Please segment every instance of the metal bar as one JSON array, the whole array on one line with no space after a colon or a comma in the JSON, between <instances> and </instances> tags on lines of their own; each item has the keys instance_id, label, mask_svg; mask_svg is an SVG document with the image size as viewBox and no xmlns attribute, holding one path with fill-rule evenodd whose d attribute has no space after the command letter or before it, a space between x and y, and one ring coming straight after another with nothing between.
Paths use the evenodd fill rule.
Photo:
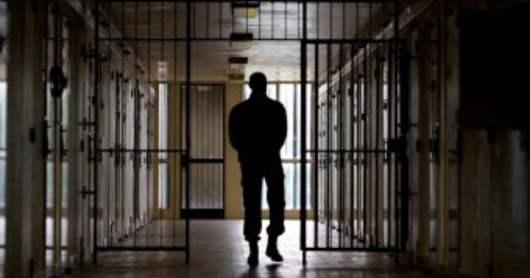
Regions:
<instances>
[{"instance_id":1,"label":"metal bar","mask_svg":"<svg viewBox=\"0 0 530 278\"><path fill-rule=\"evenodd\" d=\"M160 245L162 245L163 231L163 226L162 224L164 220L164 212L162 208L162 187L167 187L167 179L165 184L160 185L160 180L158 185L151 186L151 188L158 186L159 196L158 200L159 214L159 220L160 226L159 224L160 234L159 232L160 238ZM162 3L162 9L160 10L161 14L160 18L161 30L161 37L165 37L164 19L165 9L165 3ZM166 42L161 41L161 61L165 61L165 54L164 43ZM160 97L160 84L158 84L158 93L159 91L158 97ZM165 95L169 93L168 91L168 87L164 87L167 89L164 93ZM167 159L170 157L166 154L165 158ZM167 137L163 140L167 142ZM169 67L165 70L169 70ZM167 82L165 86L168 86ZM167 170L165 173L168 174ZM164 81L163 79L159 81ZM164 124L166 121L164 119ZM164 112L164 116L166 116ZM148 177L145 178L149 179ZM167 103L164 104L167 105ZM159 121L160 123L160 118ZM160 137L159 140L160 142Z\"/></svg>"},{"instance_id":2,"label":"metal bar","mask_svg":"<svg viewBox=\"0 0 530 278\"><path fill-rule=\"evenodd\" d=\"M61 257L62 219L62 141L62 89L60 89L61 91L59 95L54 95L52 92L53 102L53 139L54 143L53 150L53 188L54 192L53 197L54 202L53 207L53 248L53 260L54 272L59 270L61 267ZM63 36L61 8L60 7L60 1L56 1L53 8L54 18L54 49L53 68L58 69L62 72L62 40Z\"/></svg>"},{"instance_id":3,"label":"metal bar","mask_svg":"<svg viewBox=\"0 0 530 278\"><path fill-rule=\"evenodd\" d=\"M346 39L346 1L343 1L342 4L343 4L342 9L342 39Z\"/></svg>"},{"instance_id":4,"label":"metal bar","mask_svg":"<svg viewBox=\"0 0 530 278\"><path fill-rule=\"evenodd\" d=\"M334 26L333 22L335 21L333 17L333 3L329 2L328 1L329 5L329 16L328 20L329 24L329 34L331 39L333 39L334 38L333 33L333 28Z\"/></svg>"},{"instance_id":5,"label":"metal bar","mask_svg":"<svg viewBox=\"0 0 530 278\"><path fill-rule=\"evenodd\" d=\"M106 211L103 211L103 213L106 213L106 223L103 224L106 226L106 235L109 242L111 242L111 235L110 214L110 182L107 182L105 193L106 201ZM110 74L112 76L114 73L112 58L113 54L111 50L112 48L112 44L108 42L108 59ZM107 87L108 92L112 92L112 84L111 80L114 79L111 77L108 82ZM112 8L109 7L109 21L113 22L113 17ZM106 167L109 174L111 170L111 165L110 164ZM111 27L108 34L112 34L112 29ZM117 80L116 75L115 78ZM110 103L110 96L109 101Z\"/></svg>"},{"instance_id":6,"label":"metal bar","mask_svg":"<svg viewBox=\"0 0 530 278\"><path fill-rule=\"evenodd\" d=\"M187 14L187 29L186 52L186 107L189 109L186 109L186 148L191 151L190 120L190 109L191 81L191 20L190 16L191 12L191 0L186 0ZM190 214L191 213L187 213L185 219L186 223L185 232L185 245L186 249L185 260L187 264L190 262L190 238L189 240L190 232ZM186 182L186 210L189 212L190 206L190 169L189 164L186 167ZM192 156L188 153L189 159Z\"/></svg>"},{"instance_id":7,"label":"metal bar","mask_svg":"<svg viewBox=\"0 0 530 278\"><path fill-rule=\"evenodd\" d=\"M339 246L343 246L344 242L344 212L345 208L344 199L344 153L338 153L337 162L338 177L337 186L338 196L337 194L338 204L338 223L337 230L339 233ZM342 42L339 46L339 81L337 95L337 117L338 115L337 124L337 144L338 149L344 149L344 131L343 120L344 116L343 97L344 93L343 92L343 66L342 68L343 60L342 54L343 50L343 45Z\"/></svg>"},{"instance_id":8,"label":"metal bar","mask_svg":"<svg viewBox=\"0 0 530 278\"><path fill-rule=\"evenodd\" d=\"M100 252L107 252L124 251L122 252L129 251L155 251L153 252L162 251L185 251L187 247L173 246L147 246L143 247L137 246L139 247L131 246L116 246L104 247L100 246L96 248Z\"/></svg>"},{"instance_id":9,"label":"metal bar","mask_svg":"<svg viewBox=\"0 0 530 278\"><path fill-rule=\"evenodd\" d=\"M206 33L206 38L208 38L210 37L209 33L210 25L210 2L206 2Z\"/></svg>"},{"instance_id":10,"label":"metal bar","mask_svg":"<svg viewBox=\"0 0 530 278\"><path fill-rule=\"evenodd\" d=\"M119 3L123 2L127 3L140 2L149 2L149 0L97 0L100 2L119 2ZM156 2L162 3L163 2L181 3L185 3L188 1L186 0L157 0ZM273 2L271 3L280 2L296 3L300 1L299 0L269 0L265 2ZM210 3L225 3L228 1L224 0L201 0L201 2ZM373 3L368 0L348 0L349 3L367 3L365 4L371 3ZM376 3L392 3L396 0L377 0ZM314 3L318 2L318 0L305 0L304 3ZM331 0L330 3L341 3L345 0Z\"/></svg>"},{"instance_id":11,"label":"metal bar","mask_svg":"<svg viewBox=\"0 0 530 278\"><path fill-rule=\"evenodd\" d=\"M317 29L316 36L317 41L320 37L319 32L320 34L320 0L317 0L316 5L316 31Z\"/></svg>"},{"instance_id":12,"label":"metal bar","mask_svg":"<svg viewBox=\"0 0 530 278\"><path fill-rule=\"evenodd\" d=\"M364 153L362 152L371 153L385 153L388 151L384 149L368 149L358 148L356 149L350 150L346 149L342 150L337 149L321 150L315 150L313 149L307 150L307 152L312 153L340 153L338 154L345 153Z\"/></svg>"},{"instance_id":13,"label":"metal bar","mask_svg":"<svg viewBox=\"0 0 530 278\"><path fill-rule=\"evenodd\" d=\"M137 38L131 37L127 37L123 38L119 37L111 38L113 37L100 38L100 42L113 41L154 41L168 41L173 42L171 41L186 42L186 37L165 38L153 37L154 38L138 37ZM295 42L299 42L302 40L299 38L283 38L285 37L277 38L268 37L262 38L257 37L252 39L255 41L276 41ZM192 40L195 42L224 42L229 42L233 40L229 37L220 37L218 38L193 38Z\"/></svg>"},{"instance_id":14,"label":"metal bar","mask_svg":"<svg viewBox=\"0 0 530 278\"><path fill-rule=\"evenodd\" d=\"M305 251L310 251L329 252L359 252L380 253L390 253L401 252L404 250L397 248L392 248L370 247L364 247L346 248L338 247L332 248L334 247L326 248L315 248L309 247L305 249L307 250Z\"/></svg>"},{"instance_id":15,"label":"metal bar","mask_svg":"<svg viewBox=\"0 0 530 278\"><path fill-rule=\"evenodd\" d=\"M400 65L399 60L399 4L399 0L395 0L394 4L394 58L396 59L394 67L394 89L395 94L394 96L396 101L395 118L396 124L398 120L397 115L398 88L399 84L398 75L398 70ZM395 180L396 184L396 189L395 193L396 197L395 203L396 239L395 246L400 247L402 243L400 239L399 229L401 228L399 215L398 210L398 203L399 199L397 189L400 184L399 177L399 172L396 168L395 172L396 178ZM399 254L396 252L395 256L396 264L397 266L399 263ZM398 126L396 125L396 129L394 134L397 135L398 133ZM395 167L398 167L397 163ZM401 106L403 103L401 101Z\"/></svg>"},{"instance_id":16,"label":"metal bar","mask_svg":"<svg viewBox=\"0 0 530 278\"><path fill-rule=\"evenodd\" d=\"M315 43L315 66L313 91L314 93L313 101L314 111L314 135L313 144L315 145L315 149L319 150L319 92L318 88L319 60L319 45ZM313 207L314 215L314 246L318 248L318 236L319 214L319 170L319 156L318 152L313 154L314 160L314 200L314 209Z\"/></svg>"},{"instance_id":17,"label":"metal bar","mask_svg":"<svg viewBox=\"0 0 530 278\"><path fill-rule=\"evenodd\" d=\"M387 244L390 245L391 243L391 237L392 229L394 225L393 220L391 215L392 207L392 172L393 164L392 159L393 155L390 148L387 143L387 203L387 217L388 221L387 230ZM391 142L393 139L391 129L392 131L392 107L393 103L392 98L392 75L393 71L392 69L393 65L392 60L392 48L393 47L389 46L387 56L387 84L388 82L387 89L387 142Z\"/></svg>"},{"instance_id":18,"label":"metal bar","mask_svg":"<svg viewBox=\"0 0 530 278\"><path fill-rule=\"evenodd\" d=\"M363 246L366 246L367 228L368 228L367 217L367 209L368 205L367 202L368 194L367 196L368 166L368 161L367 157L368 155L367 151L368 149L367 145L368 141L368 126L367 122L368 118L367 110L368 106L367 95L368 97L367 88L367 55L365 51L365 57L362 65L363 67L363 74L362 83L363 81L362 90L362 99L363 111L362 115L363 121L363 143L362 145L364 150L363 155L363 218Z\"/></svg>"},{"instance_id":19,"label":"metal bar","mask_svg":"<svg viewBox=\"0 0 530 278\"><path fill-rule=\"evenodd\" d=\"M222 36L222 17L223 19L222 14L222 6L223 2L219 1L219 20L218 24L219 28L219 38L223 37Z\"/></svg>"},{"instance_id":20,"label":"metal bar","mask_svg":"<svg viewBox=\"0 0 530 278\"><path fill-rule=\"evenodd\" d=\"M274 18L275 6L273 1L271 4L272 13L271 11L271 38L275 39L274 38Z\"/></svg>"},{"instance_id":21,"label":"metal bar","mask_svg":"<svg viewBox=\"0 0 530 278\"><path fill-rule=\"evenodd\" d=\"M190 163L199 164L220 164L225 162L225 159L223 158L190 158L189 161Z\"/></svg>"},{"instance_id":22,"label":"metal bar","mask_svg":"<svg viewBox=\"0 0 530 278\"><path fill-rule=\"evenodd\" d=\"M289 37L288 36L288 30L287 26L288 20L287 22L288 10L287 12L288 6L287 1L285 1L285 9L284 13L285 27L285 38ZM307 46L306 49L307 51Z\"/></svg>"},{"instance_id":23,"label":"metal bar","mask_svg":"<svg viewBox=\"0 0 530 278\"><path fill-rule=\"evenodd\" d=\"M332 48L330 43L327 44L327 66L326 73L327 77L326 104L327 122L328 127L326 130L326 149L330 149L330 139L331 135L329 125L332 124L331 115L332 101L330 100L331 88L331 76L330 71L331 65L331 52ZM331 230L330 217L330 192L331 180L330 173L332 169L330 161L330 157L329 153L326 157L326 191L325 195L326 205L325 213L326 221L326 247L330 247L330 234Z\"/></svg>"},{"instance_id":24,"label":"metal bar","mask_svg":"<svg viewBox=\"0 0 530 278\"><path fill-rule=\"evenodd\" d=\"M301 204L302 208L300 217L302 223L301 244L303 256L302 260L304 265L307 261L306 252L306 208L306 200L307 180L306 170L307 161L306 142L307 133L306 135L307 123L306 119L307 117L306 97L307 91L307 43L304 41L307 37L307 6L304 2L303 11L303 37L301 53L302 60L301 61L301 104L301 134L302 132L301 151L302 156L301 159L301 195L302 193Z\"/></svg>"},{"instance_id":25,"label":"metal bar","mask_svg":"<svg viewBox=\"0 0 530 278\"><path fill-rule=\"evenodd\" d=\"M258 40L262 39L261 38L261 9L259 8L257 9L258 13ZM263 1L259 0L259 6L261 7L261 2Z\"/></svg>"},{"instance_id":26,"label":"metal bar","mask_svg":"<svg viewBox=\"0 0 530 278\"><path fill-rule=\"evenodd\" d=\"M375 56L373 58L371 74L373 74L374 90L375 95L373 96L372 107L374 119L372 123L373 131L372 133L373 137L371 141L376 149L379 147L379 100L379 80L378 76L379 72L379 51L377 43L375 46ZM376 153L372 154L373 164L373 199L373 227L374 243L378 246L378 233L379 229L378 224L379 202L378 198L379 190L379 155Z\"/></svg>"},{"instance_id":27,"label":"metal bar","mask_svg":"<svg viewBox=\"0 0 530 278\"><path fill-rule=\"evenodd\" d=\"M170 197L170 208L172 208L172 245L174 246L176 245L175 241L176 235L176 220L178 198L177 189L176 191L175 186L168 186L175 193L171 194L167 194L172 197ZM178 61L177 57L178 55L177 48L178 44L175 40L174 45L174 83L171 89L176 93L171 94L172 95L170 103L172 103L173 99L177 94L178 90L176 83L178 79L178 74L177 69ZM174 28L174 36L177 37L177 29L178 15L177 4L176 0L174 0L173 4L174 8L174 21L175 19ZM176 164L176 155L171 155L172 159L171 161ZM174 181L170 180L169 184L173 185ZM171 126L177 126L173 122ZM178 184L180 185L180 180ZM181 161L178 162L181 163Z\"/></svg>"},{"instance_id":28,"label":"metal bar","mask_svg":"<svg viewBox=\"0 0 530 278\"><path fill-rule=\"evenodd\" d=\"M226 121L226 102L225 104L226 96L225 87L226 86L222 85L222 93L220 97L221 101L223 115L222 118L222 127L220 131L221 139L221 146L223 158L223 160L226 156L226 145L224 141L224 138L226 138L226 129L224 128ZM226 163L223 162L222 171L220 174L221 175L222 185L222 203L223 213L224 215L225 207L225 200L226 188L225 179L226 167Z\"/></svg>"},{"instance_id":29,"label":"metal bar","mask_svg":"<svg viewBox=\"0 0 530 278\"><path fill-rule=\"evenodd\" d=\"M147 43L147 74L146 72L147 80L147 84L146 88L147 90L146 94L150 94L151 84L151 39ZM151 188L147 187L146 189L147 193L147 206L145 223L146 227L146 246L149 246L149 228L151 220L150 217L150 198L151 200L150 191ZM134 99L135 103L134 123L135 130L134 132L136 136L137 130L137 121L138 113L136 108L140 92L137 92ZM149 2L147 8L147 25L151 27L151 2ZM134 210L138 209L138 201L139 194L136 194L134 201ZM138 162L137 152L133 152L135 166ZM151 35L151 28L147 28L148 34L149 39ZM134 144L135 149L138 148L138 143L135 139ZM134 192L138 192L139 187L135 185ZM137 173L139 169L135 169L135 173ZM135 182L136 180L136 174L135 176Z\"/></svg>"},{"instance_id":30,"label":"metal bar","mask_svg":"<svg viewBox=\"0 0 530 278\"><path fill-rule=\"evenodd\" d=\"M100 149L96 150L99 152L106 153L185 153L188 151L184 149L122 149L124 148L116 149L111 148L109 149Z\"/></svg>"},{"instance_id":31,"label":"metal bar","mask_svg":"<svg viewBox=\"0 0 530 278\"><path fill-rule=\"evenodd\" d=\"M134 72L134 77L135 81L133 90L135 93L139 90L138 73L138 67L135 65L138 65L138 41L135 41L134 44L135 51ZM124 210L124 195L123 191L124 185L122 184L122 234L125 235L124 221L125 223ZM138 2L135 2L135 37L139 36L138 35ZM138 228L137 226L138 212L136 209L133 209L133 226L135 233ZM135 235L133 238L133 245L136 246L137 242L136 243L137 238ZM133 192L133 200L136 200L136 194L138 193ZM127 107L125 104L124 109L126 113ZM121 180L124 181L124 175ZM121 133L124 135L126 132ZM125 169L122 170L125 172Z\"/></svg>"},{"instance_id":32,"label":"metal bar","mask_svg":"<svg viewBox=\"0 0 530 278\"><path fill-rule=\"evenodd\" d=\"M99 29L100 11L99 0L95 0L94 28L95 28L94 36L96 61L94 77L95 82L94 103L95 101L94 110L94 120L95 124L93 146L94 157L93 162L93 168L94 190L95 194L94 195L93 216L94 220L93 225L94 229L93 240L93 258L94 264L97 264L97 251L98 217L98 191L99 183L98 155L97 148L98 150L99 127L99 100L100 94L99 90L100 72L100 61L99 57L100 53L99 44L99 35L100 27Z\"/></svg>"},{"instance_id":33,"label":"metal bar","mask_svg":"<svg viewBox=\"0 0 530 278\"><path fill-rule=\"evenodd\" d=\"M350 112L349 116L350 122L350 141L349 148L355 148L355 129L356 119L357 119L355 115L356 111L354 99L354 73L355 67L353 66L354 56L354 45L350 43L350 61L352 61L352 65L350 68L350 85L348 93L350 97ZM356 158L354 154L350 154L350 206L350 247L353 247L354 243L354 232L356 208L355 203L355 185L356 187L355 178L354 163Z\"/></svg>"},{"instance_id":34,"label":"metal bar","mask_svg":"<svg viewBox=\"0 0 530 278\"><path fill-rule=\"evenodd\" d=\"M359 65L354 64L353 54L352 58L351 67L355 75L354 77L356 81L355 87L356 87L355 93L356 103L356 113L357 127L356 146L352 146L361 149L362 134L363 130L362 129L362 104L361 100L362 94L361 88L362 89ZM361 224L362 210L364 210L364 205L362 202L362 197L361 193L362 187L362 180L364 179L364 175L362 175L363 164L363 160L361 158L361 153L356 154L357 182L356 186L357 190L357 218L356 233L358 241L363 236L361 228ZM355 36L359 36L360 30L360 6L358 2L356 5L356 29ZM364 221L362 224L364 225Z\"/></svg>"}]
</instances>

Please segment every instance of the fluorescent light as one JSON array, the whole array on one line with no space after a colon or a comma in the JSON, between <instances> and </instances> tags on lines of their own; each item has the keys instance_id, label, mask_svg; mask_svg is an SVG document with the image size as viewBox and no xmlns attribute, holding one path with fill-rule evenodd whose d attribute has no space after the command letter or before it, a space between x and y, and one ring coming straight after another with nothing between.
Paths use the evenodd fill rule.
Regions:
<instances>
[{"instance_id":1,"label":"fluorescent light","mask_svg":"<svg viewBox=\"0 0 530 278\"><path fill-rule=\"evenodd\" d=\"M248 58L246 57L229 57L228 61L230 69L234 70L243 69L246 65L248 62Z\"/></svg>"},{"instance_id":2,"label":"fluorescent light","mask_svg":"<svg viewBox=\"0 0 530 278\"><path fill-rule=\"evenodd\" d=\"M233 48L240 49L249 49L251 45L251 41L253 40L253 34L251 33L231 33L230 38L230 43Z\"/></svg>"},{"instance_id":3,"label":"fluorescent light","mask_svg":"<svg viewBox=\"0 0 530 278\"><path fill-rule=\"evenodd\" d=\"M232 74L229 74L228 78L230 83L243 83L245 79L245 75L242 73L236 73Z\"/></svg>"}]
</instances>

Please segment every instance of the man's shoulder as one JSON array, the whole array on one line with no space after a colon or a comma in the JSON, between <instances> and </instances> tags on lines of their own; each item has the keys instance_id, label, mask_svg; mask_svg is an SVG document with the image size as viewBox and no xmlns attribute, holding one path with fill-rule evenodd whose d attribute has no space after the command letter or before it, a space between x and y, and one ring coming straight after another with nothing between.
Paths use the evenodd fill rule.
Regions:
<instances>
[{"instance_id":1,"label":"man's shoulder","mask_svg":"<svg viewBox=\"0 0 530 278\"><path fill-rule=\"evenodd\" d=\"M279 101L272 99L270 99L274 108L280 110L285 110L285 108L283 104Z\"/></svg>"},{"instance_id":2,"label":"man's shoulder","mask_svg":"<svg viewBox=\"0 0 530 278\"><path fill-rule=\"evenodd\" d=\"M245 108L246 104L247 100L243 101L235 105L231 110L232 112L236 112L241 110Z\"/></svg>"}]
</instances>

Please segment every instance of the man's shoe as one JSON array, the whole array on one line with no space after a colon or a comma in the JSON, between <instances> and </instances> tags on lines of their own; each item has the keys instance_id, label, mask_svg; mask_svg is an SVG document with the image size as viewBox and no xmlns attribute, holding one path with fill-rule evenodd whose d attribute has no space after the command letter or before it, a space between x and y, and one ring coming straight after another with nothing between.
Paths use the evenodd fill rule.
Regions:
<instances>
[{"instance_id":1,"label":"man's shoe","mask_svg":"<svg viewBox=\"0 0 530 278\"><path fill-rule=\"evenodd\" d=\"M259 263L259 261L258 254L254 254L252 253L248 256L247 261L247 262L250 267L254 267L258 265Z\"/></svg>"},{"instance_id":2,"label":"man's shoe","mask_svg":"<svg viewBox=\"0 0 530 278\"><path fill-rule=\"evenodd\" d=\"M279 252L277 246L277 238L275 237L269 237L268 245L267 246L266 251L266 255L271 258L272 261L277 262L283 262L283 258Z\"/></svg>"},{"instance_id":3,"label":"man's shoe","mask_svg":"<svg viewBox=\"0 0 530 278\"><path fill-rule=\"evenodd\" d=\"M254 267L258 265L259 261L259 251L257 241L253 242L249 242L250 255L248 256L247 261L248 265L252 267Z\"/></svg>"}]
</instances>

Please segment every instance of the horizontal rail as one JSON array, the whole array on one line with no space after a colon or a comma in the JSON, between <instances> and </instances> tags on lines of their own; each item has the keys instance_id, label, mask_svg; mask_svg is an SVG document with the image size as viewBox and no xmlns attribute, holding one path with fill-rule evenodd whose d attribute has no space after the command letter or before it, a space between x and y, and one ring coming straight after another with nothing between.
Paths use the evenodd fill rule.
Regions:
<instances>
[{"instance_id":1,"label":"horizontal rail","mask_svg":"<svg viewBox=\"0 0 530 278\"><path fill-rule=\"evenodd\" d=\"M395 150L384 150L379 149L379 150L370 149L366 150L359 149L355 149L353 150L307 150L308 153L390 153L388 152L395 153L399 153L399 151Z\"/></svg>"},{"instance_id":2,"label":"horizontal rail","mask_svg":"<svg viewBox=\"0 0 530 278\"><path fill-rule=\"evenodd\" d=\"M199 158L192 158L194 159L190 159L189 162L195 164L211 164L224 163L225 161L225 159L221 158L215 159L217 158L209 158L205 159Z\"/></svg>"},{"instance_id":3,"label":"horizontal rail","mask_svg":"<svg viewBox=\"0 0 530 278\"><path fill-rule=\"evenodd\" d=\"M98 246L97 249L98 251L103 252L125 251L186 251L186 247L180 246L147 246L143 247L137 246L131 246L129 247L125 246L115 247L117 246L112 246L106 247Z\"/></svg>"},{"instance_id":4,"label":"horizontal rail","mask_svg":"<svg viewBox=\"0 0 530 278\"><path fill-rule=\"evenodd\" d=\"M346 247L342 248L330 247L332 248L321 247L323 248L317 247L307 247L303 249L305 250L303 251L309 251L340 252L356 252L354 251L361 252L386 253L387 251L388 253L401 252L402 250L398 248L392 247L387 248L381 247L370 247L348 248Z\"/></svg>"},{"instance_id":5,"label":"horizontal rail","mask_svg":"<svg viewBox=\"0 0 530 278\"><path fill-rule=\"evenodd\" d=\"M148 153L187 153L188 151L189 150L181 149L115 149L112 148L108 149L98 149L97 152L112 153L133 153L137 152Z\"/></svg>"},{"instance_id":6,"label":"horizontal rail","mask_svg":"<svg viewBox=\"0 0 530 278\"><path fill-rule=\"evenodd\" d=\"M150 0L97 0L97 2L104 3L133 3L137 2L140 3L147 3L151 2L160 3L186 3L188 0ZM335 0L329 0L328 3L364 3L369 4L388 3L392 3L397 0L379 0L375 1L363 0L341 0L343 1ZM220 0L200 0L195 3L232 3L232 1ZM266 2L297 3L301 2L298 0L267 0L258 2ZM306 0L305 3L317 3L320 1L314 0ZM244 0L239 2L245 2ZM247 2L252 2L251 0Z\"/></svg>"}]
</instances>

